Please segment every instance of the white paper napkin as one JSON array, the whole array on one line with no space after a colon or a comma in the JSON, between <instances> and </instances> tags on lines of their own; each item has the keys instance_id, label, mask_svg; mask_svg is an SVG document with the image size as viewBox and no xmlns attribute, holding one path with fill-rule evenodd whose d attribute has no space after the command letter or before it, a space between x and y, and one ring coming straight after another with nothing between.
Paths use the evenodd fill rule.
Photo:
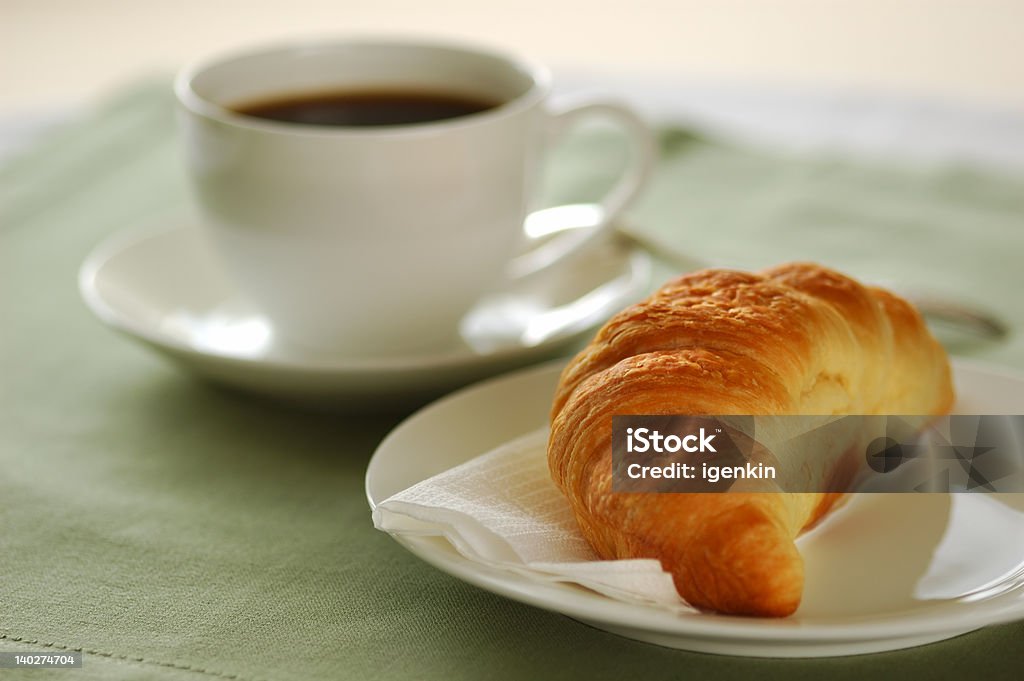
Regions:
<instances>
[{"instance_id":1,"label":"white paper napkin","mask_svg":"<svg viewBox=\"0 0 1024 681\"><path fill-rule=\"evenodd\" d=\"M376 528L394 535L425 535L445 537L461 555L480 564L512 571L540 581L573 582L617 600L654 605L676 611L692 611L679 597L669 576L654 559L601 561L583 537L567 501L549 477L545 452L548 433L546 428L517 439L454 468L419 483L381 502L372 513Z\"/></svg>"}]
</instances>

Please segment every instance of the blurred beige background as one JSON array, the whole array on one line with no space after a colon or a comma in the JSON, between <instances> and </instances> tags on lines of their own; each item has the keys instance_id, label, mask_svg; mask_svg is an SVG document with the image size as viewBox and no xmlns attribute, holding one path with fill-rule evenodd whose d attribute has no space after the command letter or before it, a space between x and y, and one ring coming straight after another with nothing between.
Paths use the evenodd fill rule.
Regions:
<instances>
[{"instance_id":1,"label":"blurred beige background","mask_svg":"<svg viewBox=\"0 0 1024 681\"><path fill-rule=\"evenodd\" d=\"M490 42L528 54L562 68L623 72L641 71L784 85L824 85L931 95L1024 109L1024 0L644 0L616 3L581 0L265 0L0 0L0 113L12 113L83 101L144 73L172 69L187 60L231 46L284 37L352 32L392 32L437 34Z\"/></svg>"}]
</instances>

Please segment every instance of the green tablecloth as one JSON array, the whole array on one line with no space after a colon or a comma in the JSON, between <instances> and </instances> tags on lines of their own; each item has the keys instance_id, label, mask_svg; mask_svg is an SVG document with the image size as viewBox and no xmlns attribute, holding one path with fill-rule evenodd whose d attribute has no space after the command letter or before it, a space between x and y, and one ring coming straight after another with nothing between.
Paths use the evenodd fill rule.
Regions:
<instances>
[{"instance_id":1,"label":"green tablecloth","mask_svg":"<svg viewBox=\"0 0 1024 681\"><path fill-rule=\"evenodd\" d=\"M187 198L174 143L171 101L163 84L132 89L90 118L56 133L0 175L0 339L0 651L82 648L88 654L81 671L23 672L24 678L135 679L361 679L646 678L845 678L900 677L1011 678L1024 662L1024 624L999 626L923 648L856 658L782 661L707 656L639 644L468 586L418 561L372 527L362 488L364 467L376 443L400 418L301 413L208 387L102 327L77 299L76 270L89 249L107 234L185 212ZM957 169L905 170L856 166L832 160L786 159L671 132L663 135L666 163L648 195L632 213L632 224L709 260L755 265L806 257L843 267L855 274L926 286L996 308L1015 330L1006 342L959 346L975 355L1024 368L1024 274L1024 180ZM583 199L605 180L602 161L615 141L584 136L565 148L552 175L555 195Z\"/></svg>"}]
</instances>

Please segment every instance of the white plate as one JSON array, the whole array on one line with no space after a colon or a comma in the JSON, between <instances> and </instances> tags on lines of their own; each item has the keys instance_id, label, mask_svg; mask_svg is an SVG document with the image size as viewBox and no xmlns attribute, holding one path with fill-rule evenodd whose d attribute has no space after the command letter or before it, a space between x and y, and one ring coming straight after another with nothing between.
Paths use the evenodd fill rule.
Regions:
<instances>
[{"instance_id":1,"label":"white plate","mask_svg":"<svg viewBox=\"0 0 1024 681\"><path fill-rule=\"evenodd\" d=\"M514 287L485 297L463 320L460 341L448 350L413 356L372 358L308 354L275 339L272 325L227 282L196 229L188 225L175 225L162 230L119 234L98 246L85 260L79 275L79 289L88 307L106 324L163 353L197 374L232 387L305 402L363 408L417 404L484 377L563 354L615 311L644 295L649 279L650 257L611 241Z\"/></svg>"},{"instance_id":2,"label":"white plate","mask_svg":"<svg viewBox=\"0 0 1024 681\"><path fill-rule=\"evenodd\" d=\"M471 584L532 605L568 615L602 629L647 642L696 651L745 656L802 657L859 654L904 648L949 638L983 626L1024 618L1024 495L875 494L858 496L820 527L799 540L807 567L804 601L795 615L785 619L760 619L704 614L677 615L650 607L619 602L574 585L536 582L514 573L484 567L461 557L448 543L438 538L404 537L398 541L428 563ZM395 493L546 423L549 406L561 366L560 362L500 377L450 395L414 414L394 430L378 447L367 470L366 488L371 507ZM959 413L1024 414L1024 379L982 366L958 362L955 366Z\"/></svg>"}]
</instances>

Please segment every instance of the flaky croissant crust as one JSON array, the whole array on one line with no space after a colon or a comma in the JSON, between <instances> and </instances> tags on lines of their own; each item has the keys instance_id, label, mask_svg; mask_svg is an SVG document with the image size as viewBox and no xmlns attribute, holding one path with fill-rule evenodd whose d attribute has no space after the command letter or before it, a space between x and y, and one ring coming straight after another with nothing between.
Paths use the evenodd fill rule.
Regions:
<instances>
[{"instance_id":1,"label":"flaky croissant crust","mask_svg":"<svg viewBox=\"0 0 1024 681\"><path fill-rule=\"evenodd\" d=\"M611 427L613 414L940 414L949 411L954 399L948 359L914 308L899 297L815 264L793 263L755 273L708 269L671 280L650 298L615 315L564 370L553 402L548 458L553 479L571 503L584 535L603 558L657 557L671 574L681 597L697 607L728 613L774 616L790 615L799 605L803 587L803 563L793 540L831 508L838 495L762 493L694 494L616 494L611 491Z\"/></svg>"}]
</instances>

